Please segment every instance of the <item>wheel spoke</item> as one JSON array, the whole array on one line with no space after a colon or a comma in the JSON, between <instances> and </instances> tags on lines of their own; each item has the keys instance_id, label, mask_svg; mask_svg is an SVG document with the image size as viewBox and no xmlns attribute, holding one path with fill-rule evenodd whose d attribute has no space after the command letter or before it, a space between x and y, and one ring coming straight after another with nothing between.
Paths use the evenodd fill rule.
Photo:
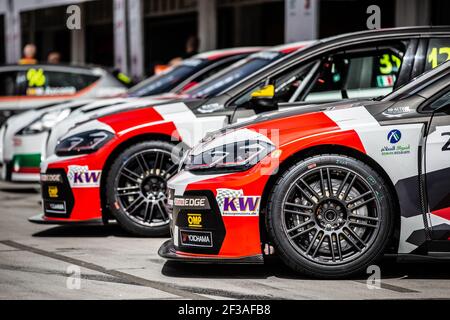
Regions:
<instances>
[{"instance_id":1,"label":"wheel spoke","mask_svg":"<svg viewBox=\"0 0 450 320\"><path fill-rule=\"evenodd\" d=\"M354 238L359 242L365 247L366 246L366 242L365 242L350 228L345 228L346 231Z\"/></svg>"},{"instance_id":2,"label":"wheel spoke","mask_svg":"<svg viewBox=\"0 0 450 320\"><path fill-rule=\"evenodd\" d=\"M354 175L346 190L344 195L342 199L343 200L345 201L347 198L350 191L351 190L354 183L356 179L356 175Z\"/></svg>"},{"instance_id":3,"label":"wheel spoke","mask_svg":"<svg viewBox=\"0 0 450 320\"><path fill-rule=\"evenodd\" d=\"M292 228L287 230L288 233L290 233L303 227L306 226L312 222L313 221L308 220L308 221L301 223L298 225Z\"/></svg>"},{"instance_id":4,"label":"wheel spoke","mask_svg":"<svg viewBox=\"0 0 450 320\"><path fill-rule=\"evenodd\" d=\"M332 182L329 168L325 169L327 170L327 179L329 194L329 196L333 196L334 195L332 186Z\"/></svg>"},{"instance_id":5,"label":"wheel spoke","mask_svg":"<svg viewBox=\"0 0 450 320\"><path fill-rule=\"evenodd\" d=\"M138 154L136 157L136 159L140 167L144 174L150 171L150 170L143 154Z\"/></svg>"},{"instance_id":6,"label":"wheel spoke","mask_svg":"<svg viewBox=\"0 0 450 320\"><path fill-rule=\"evenodd\" d=\"M379 221L379 218L377 217L373 217L358 215L357 215L352 214L348 216L348 218L352 218L365 220L377 222Z\"/></svg>"},{"instance_id":7,"label":"wheel spoke","mask_svg":"<svg viewBox=\"0 0 450 320\"><path fill-rule=\"evenodd\" d=\"M317 239L317 238L319 234L321 232L316 229L316 231L313 238L310 243L310 244L305 252L306 255L308 255L314 244Z\"/></svg>"},{"instance_id":8,"label":"wheel spoke","mask_svg":"<svg viewBox=\"0 0 450 320\"><path fill-rule=\"evenodd\" d=\"M329 235L327 236L328 238L330 251L332 256L332 260L334 261L336 260L335 255L335 253L332 239L332 235Z\"/></svg>"},{"instance_id":9,"label":"wheel spoke","mask_svg":"<svg viewBox=\"0 0 450 320\"><path fill-rule=\"evenodd\" d=\"M116 194L121 197L125 196L138 195L142 193L138 191L133 191L135 192L118 193Z\"/></svg>"},{"instance_id":10,"label":"wheel spoke","mask_svg":"<svg viewBox=\"0 0 450 320\"><path fill-rule=\"evenodd\" d=\"M320 183L322 195L322 197L326 197L325 186L323 174L322 169L318 170L320 171Z\"/></svg>"},{"instance_id":11,"label":"wheel spoke","mask_svg":"<svg viewBox=\"0 0 450 320\"><path fill-rule=\"evenodd\" d=\"M130 216L131 215L145 202L145 198L141 196L137 198L126 208L126 210ZM133 208L131 211L128 209Z\"/></svg>"},{"instance_id":12,"label":"wheel spoke","mask_svg":"<svg viewBox=\"0 0 450 320\"><path fill-rule=\"evenodd\" d=\"M354 221L349 221L348 224L354 225L362 227L375 228L377 228L377 225L373 225L365 223L358 222Z\"/></svg>"},{"instance_id":13,"label":"wheel spoke","mask_svg":"<svg viewBox=\"0 0 450 320\"><path fill-rule=\"evenodd\" d=\"M314 197L318 200L321 198L318 193L311 188L311 186L302 179L300 179L300 183L301 181L302 183Z\"/></svg>"},{"instance_id":14,"label":"wheel spoke","mask_svg":"<svg viewBox=\"0 0 450 320\"><path fill-rule=\"evenodd\" d=\"M348 179L350 175L350 171L349 173L348 171L344 179L340 185L338 190L336 194L337 197L339 197L344 187L344 186Z\"/></svg>"},{"instance_id":15,"label":"wheel spoke","mask_svg":"<svg viewBox=\"0 0 450 320\"><path fill-rule=\"evenodd\" d=\"M319 242L314 252L313 253L312 257L313 259L316 255L321 246L324 239L325 239L325 235L322 235L320 240L319 241Z\"/></svg>"},{"instance_id":16,"label":"wheel spoke","mask_svg":"<svg viewBox=\"0 0 450 320\"><path fill-rule=\"evenodd\" d=\"M304 216L308 217L312 216L310 215L312 214L308 213L297 211L286 209L284 209L284 213L285 212L291 213Z\"/></svg>"},{"instance_id":17,"label":"wheel spoke","mask_svg":"<svg viewBox=\"0 0 450 320\"><path fill-rule=\"evenodd\" d=\"M311 227L309 228L299 232L292 236L290 236L291 241L292 240L304 234L306 234L316 229L314 228L316 227Z\"/></svg>"},{"instance_id":18,"label":"wheel spoke","mask_svg":"<svg viewBox=\"0 0 450 320\"><path fill-rule=\"evenodd\" d=\"M296 182L295 185L300 191L306 199L309 202L313 204L317 203L315 202L317 201L315 201L309 196L307 192L302 189L304 188L301 188Z\"/></svg>"},{"instance_id":19,"label":"wheel spoke","mask_svg":"<svg viewBox=\"0 0 450 320\"><path fill-rule=\"evenodd\" d=\"M342 252L342 250L340 242L339 234L337 233L335 234L336 238L336 244L339 257L340 261L344 260L343 259Z\"/></svg>"},{"instance_id":20,"label":"wheel spoke","mask_svg":"<svg viewBox=\"0 0 450 320\"><path fill-rule=\"evenodd\" d=\"M314 207L312 206L303 205L289 202L287 202L286 201L285 206L290 206L302 209L311 209Z\"/></svg>"},{"instance_id":21,"label":"wheel spoke","mask_svg":"<svg viewBox=\"0 0 450 320\"><path fill-rule=\"evenodd\" d=\"M127 187L118 188L115 190L119 192L122 191L126 191L131 190L138 189L141 187L137 186L131 186Z\"/></svg>"},{"instance_id":22,"label":"wheel spoke","mask_svg":"<svg viewBox=\"0 0 450 320\"><path fill-rule=\"evenodd\" d=\"M349 243L359 251L357 252L361 252L362 251L360 247L347 235L344 233L342 233L342 235L348 243Z\"/></svg>"},{"instance_id":23,"label":"wheel spoke","mask_svg":"<svg viewBox=\"0 0 450 320\"><path fill-rule=\"evenodd\" d=\"M351 212L352 211L356 210L362 207L375 200L375 197L373 197L371 198L366 200L358 204L357 204L350 208Z\"/></svg>"},{"instance_id":24,"label":"wheel spoke","mask_svg":"<svg viewBox=\"0 0 450 320\"><path fill-rule=\"evenodd\" d=\"M347 201L348 204L350 204L358 201L362 199L363 199L369 195L373 194L373 192L369 190L365 193L358 196Z\"/></svg>"}]
</instances>

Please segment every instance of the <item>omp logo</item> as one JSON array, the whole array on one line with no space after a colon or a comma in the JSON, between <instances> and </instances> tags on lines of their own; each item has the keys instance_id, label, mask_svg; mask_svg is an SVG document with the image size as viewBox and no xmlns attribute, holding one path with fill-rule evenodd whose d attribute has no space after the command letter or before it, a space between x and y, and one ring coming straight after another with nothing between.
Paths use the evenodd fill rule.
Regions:
<instances>
[{"instance_id":1,"label":"omp logo","mask_svg":"<svg viewBox=\"0 0 450 320\"><path fill-rule=\"evenodd\" d=\"M220 208L222 215L241 216L250 216L259 214L260 201L260 196L244 196L242 190L221 189L217 189L217 194L216 198Z\"/></svg>"},{"instance_id":2,"label":"omp logo","mask_svg":"<svg viewBox=\"0 0 450 320\"><path fill-rule=\"evenodd\" d=\"M188 214L188 226L194 228L202 228L202 215L200 214Z\"/></svg>"},{"instance_id":3,"label":"omp logo","mask_svg":"<svg viewBox=\"0 0 450 320\"><path fill-rule=\"evenodd\" d=\"M101 174L101 170L89 170L88 166L69 166L69 170L67 175L71 186L75 188L80 187L98 187L100 182Z\"/></svg>"},{"instance_id":4,"label":"omp logo","mask_svg":"<svg viewBox=\"0 0 450 320\"><path fill-rule=\"evenodd\" d=\"M396 129L391 131L390 131L387 137L388 141L392 144L394 144L398 143L401 139L402 135L400 131Z\"/></svg>"},{"instance_id":5,"label":"omp logo","mask_svg":"<svg viewBox=\"0 0 450 320\"><path fill-rule=\"evenodd\" d=\"M58 196L58 187L54 186L49 186L48 189L48 193L50 198L57 198Z\"/></svg>"}]
</instances>

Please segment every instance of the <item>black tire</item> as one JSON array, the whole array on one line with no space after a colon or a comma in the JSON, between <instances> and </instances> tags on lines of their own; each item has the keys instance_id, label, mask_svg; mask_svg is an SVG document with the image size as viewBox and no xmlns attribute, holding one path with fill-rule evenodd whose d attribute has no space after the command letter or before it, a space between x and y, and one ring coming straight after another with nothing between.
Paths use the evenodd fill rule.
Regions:
<instances>
[{"instance_id":1,"label":"black tire","mask_svg":"<svg viewBox=\"0 0 450 320\"><path fill-rule=\"evenodd\" d=\"M166 181L177 171L176 161L170 156L175 146L170 143L162 141L148 141L135 144L122 151L116 158L108 171L105 186L105 192L108 208L123 229L134 235L145 237L168 236L170 223L169 216L165 207L167 191ZM162 173L170 169L171 175ZM124 168L133 172L132 174ZM155 186L160 189L155 190ZM126 187L122 186L127 183ZM162 169L154 169L157 167Z\"/></svg>"},{"instance_id":2,"label":"black tire","mask_svg":"<svg viewBox=\"0 0 450 320\"><path fill-rule=\"evenodd\" d=\"M266 220L269 235L281 259L291 268L297 272L319 278L335 279L349 277L366 271L367 267L377 262L381 257L392 235L394 224L394 211L393 200L390 189L382 177L372 168L363 162L345 155L319 155L301 161L291 167L282 174L274 186L269 197ZM368 194L359 200L364 194Z\"/></svg>"}]
</instances>

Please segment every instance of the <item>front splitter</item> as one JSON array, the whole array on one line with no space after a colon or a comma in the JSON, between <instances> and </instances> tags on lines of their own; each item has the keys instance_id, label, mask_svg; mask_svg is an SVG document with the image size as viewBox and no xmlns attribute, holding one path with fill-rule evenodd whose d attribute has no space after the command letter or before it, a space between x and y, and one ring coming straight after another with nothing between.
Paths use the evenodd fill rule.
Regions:
<instances>
[{"instance_id":1,"label":"front splitter","mask_svg":"<svg viewBox=\"0 0 450 320\"><path fill-rule=\"evenodd\" d=\"M59 225L102 225L104 224L101 218L100 219L82 220L72 220L54 219L50 219L46 218L44 214L40 214L29 218L28 221L29 221L36 224Z\"/></svg>"},{"instance_id":2,"label":"front splitter","mask_svg":"<svg viewBox=\"0 0 450 320\"><path fill-rule=\"evenodd\" d=\"M161 246L158 252L159 256L170 261L175 261L189 263L216 264L264 264L264 258L262 254L258 255L241 257L237 258L223 258L215 256L206 256L182 254L178 253L175 248L172 240L168 240Z\"/></svg>"}]
</instances>

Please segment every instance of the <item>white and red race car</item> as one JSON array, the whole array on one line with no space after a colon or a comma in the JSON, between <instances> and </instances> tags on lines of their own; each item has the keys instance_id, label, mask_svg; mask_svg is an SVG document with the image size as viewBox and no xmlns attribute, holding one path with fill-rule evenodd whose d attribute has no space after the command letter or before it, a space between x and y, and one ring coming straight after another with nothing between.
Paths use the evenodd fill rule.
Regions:
<instances>
[{"instance_id":1,"label":"white and red race car","mask_svg":"<svg viewBox=\"0 0 450 320\"><path fill-rule=\"evenodd\" d=\"M378 101L332 103L263 115L245 124L235 125L209 136L186 155L183 165L184 169L169 181L170 197L169 205L173 207L172 238L160 248L160 255L168 259L188 262L259 263L264 262L264 250L273 246L276 252L287 265L296 271L323 278L345 277L364 271L385 253L395 254L401 257L418 257L435 259L450 258L450 62L447 62Z\"/></svg>"},{"instance_id":2,"label":"white and red race car","mask_svg":"<svg viewBox=\"0 0 450 320\"><path fill-rule=\"evenodd\" d=\"M285 49L263 51L251 57L238 68L227 70L201 85L188 91L191 97L158 105L91 117L74 124L60 139L55 149L56 154L47 158L41 167L41 175L44 209L44 213L31 221L43 223L91 223L114 218L129 232L147 236L168 234L170 218L165 208L167 197L167 180L176 172L179 156L172 151L182 148L190 147L203 138L206 134L236 122L254 118L258 113L295 108L302 104L341 100L345 98L371 98L386 94L431 67L425 57L415 53L425 51L434 45L435 38L447 40L446 29L424 28L407 28L356 33L327 39L312 43L298 51L279 59ZM259 96L275 93L275 100L252 99L257 91ZM268 83L273 84L272 90L262 90Z\"/></svg>"}]
</instances>

